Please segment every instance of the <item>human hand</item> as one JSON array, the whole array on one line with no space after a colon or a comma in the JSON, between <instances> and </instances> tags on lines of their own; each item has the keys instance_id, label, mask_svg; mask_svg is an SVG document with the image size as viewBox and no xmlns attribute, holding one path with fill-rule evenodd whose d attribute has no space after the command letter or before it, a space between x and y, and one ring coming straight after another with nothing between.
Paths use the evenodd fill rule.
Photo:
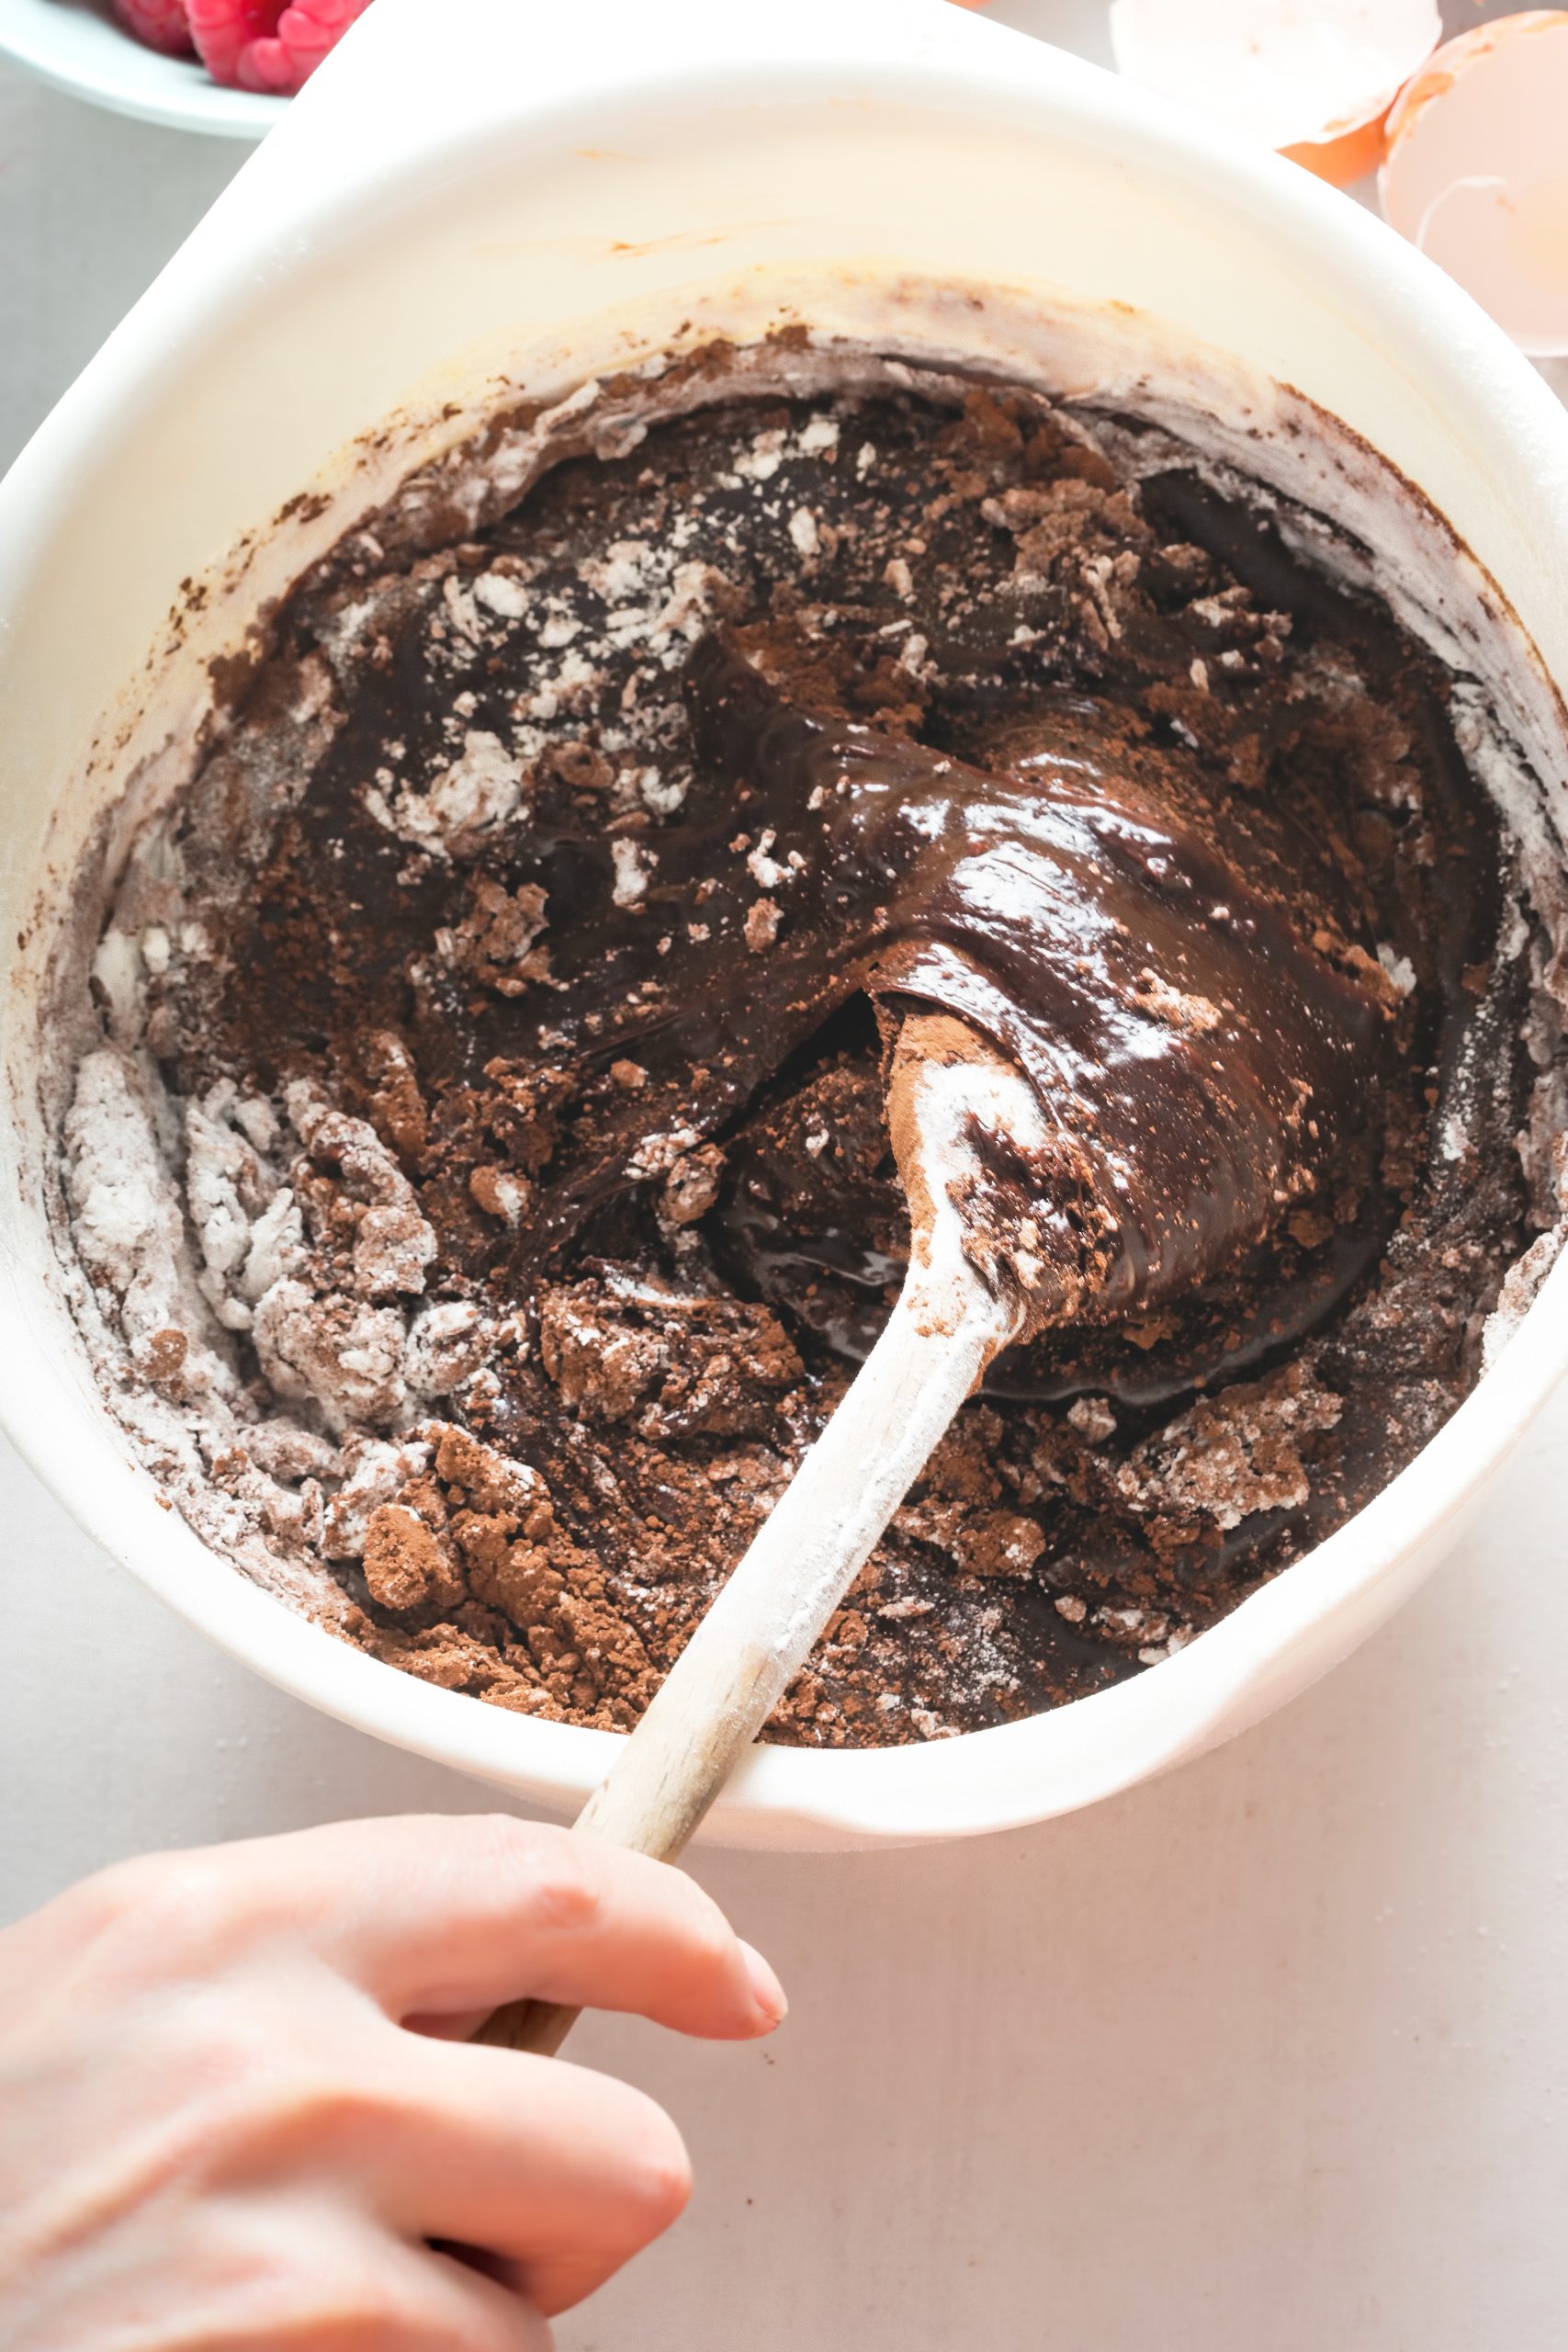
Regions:
<instances>
[{"instance_id":1,"label":"human hand","mask_svg":"<svg viewBox=\"0 0 1568 2352\"><path fill-rule=\"evenodd\" d=\"M477 2046L463 2039L492 2007L517 1995L639 2013L685 2033L741 2040L771 2030L785 2007L775 1979L692 1880L667 1866L504 1816L367 1821L116 1865L0 1935L0 2339L10 2352L536 2352L550 2342L545 2317L582 2298L679 2216L690 2189L689 2160L674 2124L641 2092L564 2061Z\"/></svg>"}]
</instances>

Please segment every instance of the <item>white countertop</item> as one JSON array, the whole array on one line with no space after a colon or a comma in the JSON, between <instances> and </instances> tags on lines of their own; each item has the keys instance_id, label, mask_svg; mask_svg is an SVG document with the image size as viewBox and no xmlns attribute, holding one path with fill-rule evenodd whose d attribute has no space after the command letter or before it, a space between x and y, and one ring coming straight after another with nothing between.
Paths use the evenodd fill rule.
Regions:
<instances>
[{"instance_id":1,"label":"white countertop","mask_svg":"<svg viewBox=\"0 0 1568 2352\"><path fill-rule=\"evenodd\" d=\"M772 2049L708 2051L620 2021L590 2020L572 2054L621 2069L665 2100L689 2136L699 2182L690 2214L668 2241L557 2332L564 2352L1558 2352L1568 2326L1568 1394L1546 1417L1498 1490L1490 1521L1392 1626L1325 1684L1224 1751L1111 1804L1033 1833L921 1853L812 1860L702 1854L694 1868L784 1973L794 2015ZM374 1811L482 1806L483 1792L340 1728L253 1680L115 1569L8 1453L0 1455L6 1638L0 1674L0 1916L15 1915L111 1857ZM0 68L0 463L5 462L234 168L243 152L91 113ZM1004 0L1001 15L1068 25L1093 50L1099 0Z\"/></svg>"}]
</instances>

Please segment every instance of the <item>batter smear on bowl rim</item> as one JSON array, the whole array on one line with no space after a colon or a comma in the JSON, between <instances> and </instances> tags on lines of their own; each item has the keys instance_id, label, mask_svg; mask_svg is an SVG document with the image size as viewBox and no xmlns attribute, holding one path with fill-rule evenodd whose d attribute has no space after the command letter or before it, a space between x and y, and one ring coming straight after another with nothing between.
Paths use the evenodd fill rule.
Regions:
<instances>
[{"instance_id":1,"label":"batter smear on bowl rim","mask_svg":"<svg viewBox=\"0 0 1568 2352\"><path fill-rule=\"evenodd\" d=\"M299 586L227 733L127 863L94 965L98 1028L64 1125L64 1196L114 1404L183 1511L243 1566L390 1664L523 1713L615 1729L631 1724L829 1413L898 1290L908 1230L883 1116L886 1041L911 1003L959 1012L1014 1057L1055 1119L1047 1176L994 1160L976 1227L1043 1199L1037 1246L1064 1314L1000 1360L930 1465L770 1726L770 1737L821 1745L898 1743L1001 1723L1097 1690L1169 1655L1353 1513L1417 1452L1472 1385L1504 1278L1559 1212L1529 1123L1546 1080L1523 1040L1536 944L1512 898L1499 819L1455 747L1447 674L1387 614L1290 553L1269 514L1123 420L1058 409L1033 391L904 368L786 399L751 390L713 353L698 406L626 429L581 402L519 481L436 467Z\"/></svg>"}]
</instances>

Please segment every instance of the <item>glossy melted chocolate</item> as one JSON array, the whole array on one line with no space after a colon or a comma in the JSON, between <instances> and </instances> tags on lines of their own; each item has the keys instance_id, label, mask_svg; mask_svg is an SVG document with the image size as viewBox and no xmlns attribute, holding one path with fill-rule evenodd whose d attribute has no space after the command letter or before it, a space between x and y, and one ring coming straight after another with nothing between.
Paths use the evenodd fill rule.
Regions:
<instances>
[{"instance_id":1,"label":"glossy melted chocolate","mask_svg":"<svg viewBox=\"0 0 1568 2352\"><path fill-rule=\"evenodd\" d=\"M1031 1078L1054 1136L1032 1165L1002 1138L983 1138L993 1216L1027 1206L1078 1311L1102 1325L1202 1290L1235 1272L1333 1170L1370 1181L1387 1028L1386 984L1363 955L1359 971L1303 940L1285 910L1250 887L1176 808L1202 807L1176 750L1145 756L1141 780L1121 772L1089 701L1065 697L1010 728L1008 763L986 769L876 729L798 709L717 636L692 654L684 692L697 759L731 813L720 823L668 826L630 901L605 843L576 845L557 1017L569 1032L598 1034L597 1058L630 1055L709 1134L861 990L886 1012L914 998L962 1016L999 1043ZM767 1292L794 1306L784 1267L826 1262L880 1295L890 1270L886 1255L841 1232L792 1235L751 1198L727 1217L731 1248ZM591 1205L647 1179L634 1148L565 1187L535 1221L530 1247L558 1247ZM1354 1251L1314 1291L1310 1312L1320 1313L1360 1261ZM859 1331L829 1332L851 1354L863 1351L879 1317ZM1007 1376L1038 1386L1015 1354Z\"/></svg>"}]
</instances>

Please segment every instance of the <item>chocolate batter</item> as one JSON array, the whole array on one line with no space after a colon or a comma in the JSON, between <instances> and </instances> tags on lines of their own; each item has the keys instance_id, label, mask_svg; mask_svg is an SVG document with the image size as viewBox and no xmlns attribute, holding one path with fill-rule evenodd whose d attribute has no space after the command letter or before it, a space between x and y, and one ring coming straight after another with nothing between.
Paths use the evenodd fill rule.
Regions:
<instances>
[{"instance_id":1,"label":"chocolate batter","mask_svg":"<svg viewBox=\"0 0 1568 2352\"><path fill-rule=\"evenodd\" d=\"M129 878L99 964L113 1043L86 1063L67 1136L79 1247L125 1338L130 1376L174 1408L243 1536L335 1579L323 1612L381 1657L525 1712L627 1725L830 1410L898 1288L907 1228L882 1117L883 1031L916 999L960 1012L1017 1057L1054 1122L1047 1164L993 1172L1033 1199L1056 1315L967 1408L774 1720L772 1736L825 1745L906 1740L1000 1722L1100 1687L1168 1653L1349 1515L1421 1446L1476 1376L1479 1323L1531 1228L1513 1141L1526 1091L1519 970L1498 952L1503 844L1448 729L1446 677L1379 609L1294 560L1262 514L1178 468L1134 481L1128 427L1087 428L1023 391L720 401L651 431L629 455L567 460L475 537L421 553L355 537L294 598L237 727ZM141 1303L90 1201L130 1049L150 1054L184 1126L175 1160L190 1264Z\"/></svg>"}]
</instances>

